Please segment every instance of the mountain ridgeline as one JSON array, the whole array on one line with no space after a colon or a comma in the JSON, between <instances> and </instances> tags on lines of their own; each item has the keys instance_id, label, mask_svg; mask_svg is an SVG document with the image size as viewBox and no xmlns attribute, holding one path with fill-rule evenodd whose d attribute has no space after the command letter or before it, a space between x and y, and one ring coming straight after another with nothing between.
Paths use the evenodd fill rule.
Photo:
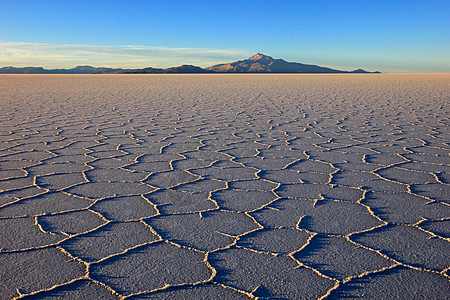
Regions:
<instances>
[{"instance_id":1,"label":"mountain ridgeline","mask_svg":"<svg viewBox=\"0 0 450 300\"><path fill-rule=\"evenodd\" d=\"M238 61L224 64L220 64L205 68L201 68L197 66L189 65L185 65L163 69L150 67L139 69L130 69L84 66L79 66L69 69L45 69L41 67L28 67L18 68L9 66L0 68L0 74L164 74L183 73L187 74L191 73L348 73L381 73L379 72L370 72L360 69L352 71L343 71L319 66L286 61L282 59L275 59L269 56L258 53L248 59Z\"/></svg>"},{"instance_id":2,"label":"mountain ridgeline","mask_svg":"<svg viewBox=\"0 0 450 300\"><path fill-rule=\"evenodd\" d=\"M348 72L315 65L311 65L293 62L288 62L282 59L274 59L271 57L258 53L248 59L225 64L220 64L206 68L206 70L222 73L371 73L360 69Z\"/></svg>"}]
</instances>

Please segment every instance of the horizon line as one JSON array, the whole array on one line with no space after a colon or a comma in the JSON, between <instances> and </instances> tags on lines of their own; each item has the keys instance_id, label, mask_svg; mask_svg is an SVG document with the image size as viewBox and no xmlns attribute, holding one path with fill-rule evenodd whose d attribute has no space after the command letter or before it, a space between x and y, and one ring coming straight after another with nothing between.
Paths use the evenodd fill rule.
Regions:
<instances>
[{"instance_id":1,"label":"horizon line","mask_svg":"<svg viewBox=\"0 0 450 300\"><path fill-rule=\"evenodd\" d=\"M162 47L143 45L123 45L115 46L68 44L58 44L23 42L8 42L0 41L0 66L6 67L23 68L30 67L37 68L41 67L46 70L65 69L71 69L81 66L90 66L101 68L131 69L154 68L167 69L175 66L188 65L198 66L204 68L220 64L224 64L245 59L257 53L262 53L266 51L255 51L247 49L224 49L202 48L170 47ZM354 66L358 63L345 64L339 63L335 64L318 61L311 62L311 58L300 63L322 66L340 70L351 71L361 69L377 70L383 73L405 73L446 74L450 72L414 69L409 70L404 66L398 66L386 67L363 64ZM294 62L291 58L285 61ZM354 61L362 60L355 57ZM328 60L332 59L331 55Z\"/></svg>"}]
</instances>

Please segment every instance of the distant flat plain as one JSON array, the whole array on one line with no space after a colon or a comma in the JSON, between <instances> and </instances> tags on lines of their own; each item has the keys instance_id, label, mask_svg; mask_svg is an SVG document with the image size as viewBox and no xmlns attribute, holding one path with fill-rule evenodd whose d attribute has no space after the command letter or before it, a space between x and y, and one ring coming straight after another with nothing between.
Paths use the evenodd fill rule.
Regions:
<instances>
[{"instance_id":1,"label":"distant flat plain","mask_svg":"<svg viewBox=\"0 0 450 300\"><path fill-rule=\"evenodd\" d=\"M246 75L0 75L0 299L25 298L110 299L321 299L349 298L386 299L448 299L450 292L450 150L449 127L450 74L356 75Z\"/></svg>"}]
</instances>

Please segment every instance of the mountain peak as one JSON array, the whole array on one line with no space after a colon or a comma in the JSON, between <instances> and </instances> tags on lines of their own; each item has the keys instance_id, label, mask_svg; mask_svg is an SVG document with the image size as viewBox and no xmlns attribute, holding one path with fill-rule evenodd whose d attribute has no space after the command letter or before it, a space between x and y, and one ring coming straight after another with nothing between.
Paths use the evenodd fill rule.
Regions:
<instances>
[{"instance_id":1,"label":"mountain peak","mask_svg":"<svg viewBox=\"0 0 450 300\"><path fill-rule=\"evenodd\" d=\"M260 53L258 53L249 58L249 60L255 61L262 60L273 60L273 58Z\"/></svg>"}]
</instances>

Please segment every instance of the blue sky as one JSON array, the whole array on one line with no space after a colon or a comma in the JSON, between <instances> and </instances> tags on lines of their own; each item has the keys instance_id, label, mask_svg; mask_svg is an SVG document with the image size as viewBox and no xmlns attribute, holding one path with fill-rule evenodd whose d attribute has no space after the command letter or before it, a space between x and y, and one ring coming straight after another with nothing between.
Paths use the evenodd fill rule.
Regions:
<instances>
[{"instance_id":1,"label":"blue sky","mask_svg":"<svg viewBox=\"0 0 450 300\"><path fill-rule=\"evenodd\" d=\"M0 66L42 66L47 68L72 67L82 64L97 66L128 67L167 67L188 63L204 67L246 58L258 52L289 61L315 64L349 70L360 68L385 72L450 72L450 1L424 0L348 1L344 0L278 1L227 0L219 1L153 1L37 0L0 0Z\"/></svg>"}]
</instances>

